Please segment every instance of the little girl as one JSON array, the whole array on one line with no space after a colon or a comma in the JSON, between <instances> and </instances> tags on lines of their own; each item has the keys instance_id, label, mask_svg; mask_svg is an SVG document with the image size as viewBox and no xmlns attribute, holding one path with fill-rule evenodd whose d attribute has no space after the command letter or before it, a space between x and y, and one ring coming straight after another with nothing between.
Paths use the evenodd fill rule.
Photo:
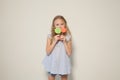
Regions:
<instances>
[{"instance_id":1,"label":"little girl","mask_svg":"<svg viewBox=\"0 0 120 80\"><path fill-rule=\"evenodd\" d=\"M68 74L72 73L71 72L71 66L70 57L72 53L72 43L71 34L69 29L67 25L67 23L64 17L60 15L57 15L53 20L51 30L51 34L48 34L46 48L46 54L47 54L44 59L43 62L43 64L49 75L48 74L48 79L51 80L55 80L55 76L58 75L62 76L61 77L61 80L67 80L68 78ZM55 32L56 27L57 28L66 28L66 33L65 30L63 34L62 32L58 34L59 33ZM60 29L59 32L61 31Z\"/></svg>"}]
</instances>

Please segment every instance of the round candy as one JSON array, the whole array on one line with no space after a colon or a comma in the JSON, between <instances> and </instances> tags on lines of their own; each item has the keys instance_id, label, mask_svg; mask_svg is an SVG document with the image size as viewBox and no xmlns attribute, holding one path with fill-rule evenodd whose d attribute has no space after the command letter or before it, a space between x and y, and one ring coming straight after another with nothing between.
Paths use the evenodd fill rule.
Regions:
<instances>
[{"instance_id":1,"label":"round candy","mask_svg":"<svg viewBox=\"0 0 120 80\"><path fill-rule=\"evenodd\" d=\"M61 28L57 27L55 29L55 33L60 34L61 32Z\"/></svg>"},{"instance_id":2,"label":"round candy","mask_svg":"<svg viewBox=\"0 0 120 80\"><path fill-rule=\"evenodd\" d=\"M68 30L64 27L61 28L62 33L68 32L66 31Z\"/></svg>"}]
</instances>

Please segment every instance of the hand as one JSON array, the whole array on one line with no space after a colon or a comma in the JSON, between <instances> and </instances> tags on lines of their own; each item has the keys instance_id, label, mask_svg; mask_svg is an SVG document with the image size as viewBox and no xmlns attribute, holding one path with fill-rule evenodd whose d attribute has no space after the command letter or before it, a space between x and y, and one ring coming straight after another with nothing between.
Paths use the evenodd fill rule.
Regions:
<instances>
[{"instance_id":1,"label":"hand","mask_svg":"<svg viewBox=\"0 0 120 80\"><path fill-rule=\"evenodd\" d=\"M64 35L61 35L60 37L60 41L61 39L64 43L66 40L66 39Z\"/></svg>"},{"instance_id":2,"label":"hand","mask_svg":"<svg viewBox=\"0 0 120 80\"><path fill-rule=\"evenodd\" d=\"M59 39L60 41L60 35L56 35L55 34L54 39L56 43Z\"/></svg>"}]
</instances>

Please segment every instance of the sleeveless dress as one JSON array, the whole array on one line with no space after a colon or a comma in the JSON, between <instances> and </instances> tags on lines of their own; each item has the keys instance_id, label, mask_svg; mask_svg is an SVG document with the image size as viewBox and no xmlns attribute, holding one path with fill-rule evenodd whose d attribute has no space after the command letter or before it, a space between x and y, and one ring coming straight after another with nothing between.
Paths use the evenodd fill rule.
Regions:
<instances>
[{"instance_id":1,"label":"sleeveless dress","mask_svg":"<svg viewBox=\"0 0 120 80\"><path fill-rule=\"evenodd\" d=\"M52 74L58 74L63 75L72 73L71 72L71 65L70 58L67 54L63 43L62 41L58 41L55 46L50 55L46 55L42 62L43 65L47 72L50 72ZM66 40L69 41L71 37L70 35L66 35ZM48 34L48 38L52 37L50 36L52 35Z\"/></svg>"}]
</instances>

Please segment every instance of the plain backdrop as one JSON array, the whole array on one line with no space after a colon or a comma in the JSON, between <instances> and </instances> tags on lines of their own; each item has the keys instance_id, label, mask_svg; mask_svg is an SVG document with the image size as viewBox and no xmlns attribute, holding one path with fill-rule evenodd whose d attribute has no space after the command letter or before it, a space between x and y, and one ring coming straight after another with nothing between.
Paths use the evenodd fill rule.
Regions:
<instances>
[{"instance_id":1,"label":"plain backdrop","mask_svg":"<svg viewBox=\"0 0 120 80\"><path fill-rule=\"evenodd\" d=\"M47 75L45 70L42 64L43 59L46 54L45 50L46 44L47 34L50 33L51 25L53 18L57 15L63 15L67 21L72 34L73 42L73 53L71 57L72 67L72 72L70 76L69 75L69 80L120 80L120 0L0 0L0 80L47 80Z\"/></svg>"}]
</instances>

